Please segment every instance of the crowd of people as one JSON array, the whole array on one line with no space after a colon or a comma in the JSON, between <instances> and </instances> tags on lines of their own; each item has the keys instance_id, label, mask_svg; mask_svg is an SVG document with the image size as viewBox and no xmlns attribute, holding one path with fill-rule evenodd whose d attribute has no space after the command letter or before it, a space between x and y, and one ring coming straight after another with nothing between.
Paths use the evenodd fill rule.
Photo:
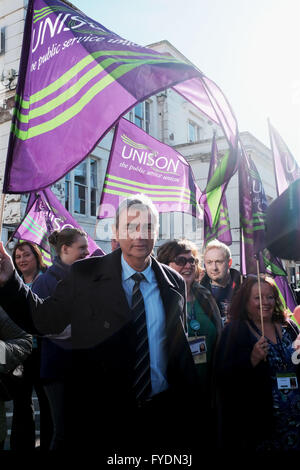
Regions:
<instances>
[{"instance_id":1,"label":"crowd of people","mask_svg":"<svg viewBox=\"0 0 300 470\"><path fill-rule=\"evenodd\" d=\"M58 253L51 267L45 270L36 245L26 242L16 244L11 258L1 245L0 252L0 303L3 309L0 326L0 346L7 350L6 361L0 368L11 371L22 364L24 382L14 399L13 423L10 444L13 450L33 448L34 424L32 412L32 390L34 386L39 400L41 425L41 450L94 449L107 454L110 449L129 452L180 449L191 449L195 452L210 452L215 449L261 451L300 451L300 348L299 305L292 316L284 308L273 279L267 275L242 277L232 266L230 248L216 240L208 243L203 252L203 267L197 246L189 240L171 240L160 245L155 256L153 251L158 232L158 213L151 200L143 195L136 195L122 201L116 213L112 251L109 255L88 257L87 236L82 230L69 228L52 233L48 240ZM3 424L0 428L0 447L6 435ZM0 400L0 420L4 424L3 405Z\"/></svg>"}]
</instances>

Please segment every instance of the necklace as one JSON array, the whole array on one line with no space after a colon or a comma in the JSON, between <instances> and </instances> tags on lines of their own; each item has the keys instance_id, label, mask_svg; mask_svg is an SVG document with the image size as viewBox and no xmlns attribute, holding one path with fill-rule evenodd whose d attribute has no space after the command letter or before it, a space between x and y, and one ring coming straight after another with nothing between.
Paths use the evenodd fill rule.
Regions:
<instances>
[{"instance_id":1,"label":"necklace","mask_svg":"<svg viewBox=\"0 0 300 470\"><path fill-rule=\"evenodd\" d=\"M194 301L190 301L187 305L188 305L188 319L190 328L196 333L200 328L200 322L196 319L196 315L194 306L195 302Z\"/></svg>"},{"instance_id":2,"label":"necklace","mask_svg":"<svg viewBox=\"0 0 300 470\"><path fill-rule=\"evenodd\" d=\"M31 279L32 280L25 280L25 277L24 280L25 284L32 284L37 277L39 273L39 271L35 273Z\"/></svg>"}]
</instances>

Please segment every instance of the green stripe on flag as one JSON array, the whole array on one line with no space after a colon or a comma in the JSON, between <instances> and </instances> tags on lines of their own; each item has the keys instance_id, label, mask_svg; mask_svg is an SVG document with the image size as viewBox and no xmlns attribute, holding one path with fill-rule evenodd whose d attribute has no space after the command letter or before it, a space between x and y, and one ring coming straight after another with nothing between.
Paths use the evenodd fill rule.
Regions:
<instances>
[{"instance_id":1,"label":"green stripe on flag","mask_svg":"<svg viewBox=\"0 0 300 470\"><path fill-rule=\"evenodd\" d=\"M206 196L208 205L210 210L212 221L212 226L213 228L216 224L218 220L220 209L220 203L222 195L222 189L220 185L213 190L209 192Z\"/></svg>"},{"instance_id":2,"label":"green stripe on flag","mask_svg":"<svg viewBox=\"0 0 300 470\"><path fill-rule=\"evenodd\" d=\"M61 6L55 6L53 5L40 10L34 10L34 12L38 12L38 13L33 15L33 23L35 23L39 21L45 17L56 11L65 11L73 13L71 12L69 8Z\"/></svg>"},{"instance_id":3,"label":"green stripe on flag","mask_svg":"<svg viewBox=\"0 0 300 470\"><path fill-rule=\"evenodd\" d=\"M12 131L16 136L18 138L22 140L26 140L43 134L52 130L58 127L74 117L82 111L82 109L94 99L96 95L103 91L103 90L117 79L146 62L141 62L127 65L122 65L116 68L111 75L108 75L103 78L93 86L73 105L68 109L46 122L30 128L26 131L19 129L14 123L12 126Z\"/></svg>"},{"instance_id":4,"label":"green stripe on flag","mask_svg":"<svg viewBox=\"0 0 300 470\"><path fill-rule=\"evenodd\" d=\"M26 225L27 230L29 226L30 227L36 232L37 236L41 237L42 238L44 236L45 230L40 226L31 218L29 214L28 214L26 218L24 220L22 225L24 225L24 227L26 222Z\"/></svg>"},{"instance_id":5,"label":"green stripe on flag","mask_svg":"<svg viewBox=\"0 0 300 470\"><path fill-rule=\"evenodd\" d=\"M148 62L139 58L139 54L136 52L117 50L109 51L102 50L91 53L78 62L71 68L52 83L46 87L32 95L28 100L21 100L17 94L15 100L20 103L22 108L29 109L30 105L44 99L51 94L55 92L69 81L75 77L87 66L99 57L112 56L119 56L124 62L127 60L122 58L125 56L132 57L126 61L138 60L144 63ZM151 57L154 63L158 63L161 61L165 62L180 63L179 60L166 56L161 56L156 59L149 52L142 55ZM118 60L114 57L110 57L103 60L99 65L106 60L112 60L118 63Z\"/></svg>"},{"instance_id":6,"label":"green stripe on flag","mask_svg":"<svg viewBox=\"0 0 300 470\"><path fill-rule=\"evenodd\" d=\"M177 197L160 197L154 196L150 198L154 201L158 201L169 202L167 201L173 202L177 202L181 203L183 202L182 199L181 199ZM130 194L135 194L135 193L131 191L125 192L113 190L111 190L107 188L103 188L103 192L114 195L119 196L123 196L127 197ZM193 206L196 204L191 204L189 200L188 203ZM147 194L146 190L143 194Z\"/></svg>"},{"instance_id":7,"label":"green stripe on flag","mask_svg":"<svg viewBox=\"0 0 300 470\"><path fill-rule=\"evenodd\" d=\"M24 220L22 225L30 232L41 239L42 239L44 234L42 235L38 232L35 230L33 226L29 224Z\"/></svg>"},{"instance_id":8,"label":"green stripe on flag","mask_svg":"<svg viewBox=\"0 0 300 470\"><path fill-rule=\"evenodd\" d=\"M228 164L229 154L229 150L222 158L220 162L207 185L206 190L206 194L207 194L215 189L216 189L217 186L221 186L224 182L226 171Z\"/></svg>"},{"instance_id":9,"label":"green stripe on flag","mask_svg":"<svg viewBox=\"0 0 300 470\"><path fill-rule=\"evenodd\" d=\"M176 191L162 190L155 190L149 189L148 188L147 193L152 194L159 194L168 196L169 195L175 195L180 197L181 198L186 198L187 196L181 192ZM132 185L117 184L107 181L105 181L105 186L111 186L117 188L125 189L130 190L136 192L136 189L133 183ZM185 199L189 201L189 196L188 199Z\"/></svg>"},{"instance_id":10,"label":"green stripe on flag","mask_svg":"<svg viewBox=\"0 0 300 470\"><path fill-rule=\"evenodd\" d=\"M63 92L53 99L41 106L31 109L28 114L23 114L18 110L14 111L19 121L27 124L30 120L48 113L53 110L57 107L64 104L70 99L75 96L92 80L99 75L100 75L111 65L116 61L111 58L107 58L84 74L81 78L76 81L76 83ZM126 59L122 61L132 64L132 59ZM137 66L142 65L149 62L139 61L139 64L136 63ZM32 104L36 101L30 99L30 104ZM111 72L112 77L115 72ZM23 109L28 109L27 107Z\"/></svg>"},{"instance_id":11,"label":"green stripe on flag","mask_svg":"<svg viewBox=\"0 0 300 470\"><path fill-rule=\"evenodd\" d=\"M106 181L113 180L124 183L130 184L134 184L135 186L139 186L143 188L155 189L174 190L182 191L183 190L189 197L190 191L190 190L186 188L178 188L178 186L158 185L148 184L146 183L134 182L130 180L113 175L107 173L106 176Z\"/></svg>"},{"instance_id":12,"label":"green stripe on flag","mask_svg":"<svg viewBox=\"0 0 300 470\"><path fill-rule=\"evenodd\" d=\"M190 201L190 199L184 195L180 195L174 191L149 190L148 188L147 193L147 195L152 199L154 195L159 195L168 197L171 196L177 196L179 201L187 203L191 202ZM121 184L115 185L111 183L105 183L105 184L104 188L107 189L114 190L118 191L119 189L122 190L127 190L134 194L136 193L136 189L134 186L130 186ZM106 187L109 185L113 187L110 188Z\"/></svg>"}]
</instances>

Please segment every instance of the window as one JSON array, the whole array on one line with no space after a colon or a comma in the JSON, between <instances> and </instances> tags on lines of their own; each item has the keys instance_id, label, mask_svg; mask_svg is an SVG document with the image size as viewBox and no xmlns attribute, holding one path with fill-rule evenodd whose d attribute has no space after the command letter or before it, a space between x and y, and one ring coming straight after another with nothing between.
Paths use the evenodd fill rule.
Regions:
<instances>
[{"instance_id":1,"label":"window","mask_svg":"<svg viewBox=\"0 0 300 470\"><path fill-rule=\"evenodd\" d=\"M138 103L138 104L134 109L134 123L139 127L143 129L144 127L144 108L143 103Z\"/></svg>"},{"instance_id":2,"label":"window","mask_svg":"<svg viewBox=\"0 0 300 470\"><path fill-rule=\"evenodd\" d=\"M150 104L147 100L144 104L145 104L145 125L144 129L149 135L150 129Z\"/></svg>"},{"instance_id":3,"label":"window","mask_svg":"<svg viewBox=\"0 0 300 470\"><path fill-rule=\"evenodd\" d=\"M135 123L136 125L144 130L148 133L150 132L150 102L148 101L144 101L146 102L139 103L130 111L129 115L129 119L130 121Z\"/></svg>"},{"instance_id":4,"label":"window","mask_svg":"<svg viewBox=\"0 0 300 470\"><path fill-rule=\"evenodd\" d=\"M99 190L98 173L99 161L94 156L85 160L81 163L73 170L66 175L65 180L65 206L68 211L73 214L77 214L95 217L96 215L99 196Z\"/></svg>"},{"instance_id":5,"label":"window","mask_svg":"<svg viewBox=\"0 0 300 470\"><path fill-rule=\"evenodd\" d=\"M0 54L3 54L5 51L5 28L0 28Z\"/></svg>"},{"instance_id":6,"label":"window","mask_svg":"<svg viewBox=\"0 0 300 470\"><path fill-rule=\"evenodd\" d=\"M68 211L71 211L70 199L71 189L71 178L70 173L68 173L65 178L65 206Z\"/></svg>"},{"instance_id":7,"label":"window","mask_svg":"<svg viewBox=\"0 0 300 470\"><path fill-rule=\"evenodd\" d=\"M74 197L74 212L78 214L86 214L86 208L87 186L87 177L86 172L87 162L83 162L75 168L74 173L74 188L75 192Z\"/></svg>"},{"instance_id":8,"label":"window","mask_svg":"<svg viewBox=\"0 0 300 470\"><path fill-rule=\"evenodd\" d=\"M193 143L196 142L200 140L200 128L197 124L192 121L189 121L188 124L188 139L189 143Z\"/></svg>"},{"instance_id":9,"label":"window","mask_svg":"<svg viewBox=\"0 0 300 470\"><path fill-rule=\"evenodd\" d=\"M90 163L90 215L92 216L96 216L97 200L97 160L91 158Z\"/></svg>"}]
</instances>

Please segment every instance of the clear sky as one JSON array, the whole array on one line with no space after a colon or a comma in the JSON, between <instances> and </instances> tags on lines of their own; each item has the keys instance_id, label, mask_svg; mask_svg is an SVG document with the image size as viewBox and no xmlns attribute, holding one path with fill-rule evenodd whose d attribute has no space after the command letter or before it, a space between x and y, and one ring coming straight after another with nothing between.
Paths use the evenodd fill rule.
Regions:
<instances>
[{"instance_id":1,"label":"clear sky","mask_svg":"<svg viewBox=\"0 0 300 470\"><path fill-rule=\"evenodd\" d=\"M146 45L166 39L171 43L200 69L203 73L216 82L225 94L233 109L237 119L240 131L248 131L270 147L267 122L268 116L300 164L300 0L75 0L71 2L89 16L121 36L142 45Z\"/></svg>"}]
</instances>

